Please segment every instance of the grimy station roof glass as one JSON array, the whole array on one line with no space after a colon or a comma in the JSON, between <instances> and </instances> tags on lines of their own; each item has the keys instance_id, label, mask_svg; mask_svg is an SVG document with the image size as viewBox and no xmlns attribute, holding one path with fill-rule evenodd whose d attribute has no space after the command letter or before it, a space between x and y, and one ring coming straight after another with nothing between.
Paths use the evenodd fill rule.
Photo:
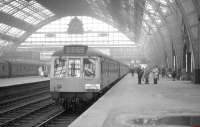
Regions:
<instances>
[{"instance_id":1,"label":"grimy station roof glass","mask_svg":"<svg viewBox=\"0 0 200 127\"><path fill-rule=\"evenodd\" d=\"M46 25L39 29L31 35L23 42L18 46L18 50L39 51L49 55L56 50L60 49L63 45L72 44L84 44L95 47L133 47L137 45L131 37L138 33L128 28L122 29L114 22L112 17L105 9L101 9L106 5L103 0L98 2L91 0L85 0L91 7L98 18L98 19L102 19L101 21L91 17L82 16L78 16L77 18L82 22L84 31L82 34L68 34L68 29L70 21L76 17L71 16L61 18ZM54 13L40 4L35 0L0 0L0 12L10 16L16 18L33 26L39 27L42 22L46 21L50 21L51 18L56 16ZM164 19L172 13L174 0L146 0L144 6L139 4L143 9L143 14L141 18L137 19L132 18L131 21L138 20L137 22L141 22L141 27L137 26L141 31L140 35L139 42L142 42L158 31L165 26ZM0 49L6 49L15 45L15 39L23 39L28 31L10 25L5 22L0 22L0 32L1 36L3 35L14 38L10 40L6 40L5 37L0 39ZM136 6L134 0L127 0L124 7L125 11L128 4L128 11L130 17L135 17L133 16L138 14L135 11ZM102 21L112 24L112 25L107 24Z\"/></svg>"},{"instance_id":2,"label":"grimy station roof glass","mask_svg":"<svg viewBox=\"0 0 200 127\"><path fill-rule=\"evenodd\" d=\"M48 18L54 16L54 14L50 11L38 3L34 0L32 0L29 2L28 2L25 0L1 0L0 5L0 11L13 16L19 19L23 20L28 23L35 25Z\"/></svg>"},{"instance_id":3,"label":"grimy station roof glass","mask_svg":"<svg viewBox=\"0 0 200 127\"><path fill-rule=\"evenodd\" d=\"M25 0L0 0L0 13L5 14L3 15L8 15L15 18L21 20L19 21L25 22L33 26L34 26L45 20L46 20L55 15L54 13L44 7L34 0L27 1ZM14 27L2 22L0 22L0 33L1 35L10 36L14 38L14 39L18 39L23 36L26 32L26 31L19 28ZM3 39L0 38L0 50L3 51L4 49L8 49L14 44L12 41Z\"/></svg>"}]
</instances>

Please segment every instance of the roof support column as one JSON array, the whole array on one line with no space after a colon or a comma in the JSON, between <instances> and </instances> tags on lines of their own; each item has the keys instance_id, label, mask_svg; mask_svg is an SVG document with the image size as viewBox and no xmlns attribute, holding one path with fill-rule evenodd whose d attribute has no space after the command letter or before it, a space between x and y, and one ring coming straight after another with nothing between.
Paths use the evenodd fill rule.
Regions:
<instances>
[{"instance_id":1,"label":"roof support column","mask_svg":"<svg viewBox=\"0 0 200 127\"><path fill-rule=\"evenodd\" d=\"M200 84L200 78L199 80L200 72L200 60L199 56L200 50L200 36L199 38L200 34L200 21L198 21L197 29L198 33L197 33L198 38L195 38L195 36L192 32L191 29L191 25L192 25L194 24L190 24L187 13L182 4L184 4L181 2L188 2L186 1L175 0L176 4L176 5L179 9L182 15L184 24L185 24L187 32L189 39L189 43L191 46L192 53L193 55L191 56L193 61L194 61L194 68L193 66L194 74L194 83L199 84ZM199 6L199 1L197 0L193 0L191 1L194 6L196 6L196 11L194 12L198 13L197 15L199 16L200 15L199 12L199 8L198 10Z\"/></svg>"},{"instance_id":2,"label":"roof support column","mask_svg":"<svg viewBox=\"0 0 200 127\"><path fill-rule=\"evenodd\" d=\"M198 17L198 27L197 25L198 29L198 36L197 41L194 42L194 50L195 54L194 52L195 61L196 61L194 73L195 73L194 79L195 83L200 84L200 77L199 79L200 75L200 8L199 10L200 5L200 1L198 0L193 0L193 3L195 7Z\"/></svg>"}]
</instances>

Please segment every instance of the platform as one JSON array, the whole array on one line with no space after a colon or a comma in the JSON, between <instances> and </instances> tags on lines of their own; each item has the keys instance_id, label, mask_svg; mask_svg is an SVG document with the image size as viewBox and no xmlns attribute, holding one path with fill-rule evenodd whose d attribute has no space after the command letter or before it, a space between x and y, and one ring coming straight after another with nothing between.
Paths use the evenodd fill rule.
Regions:
<instances>
[{"instance_id":1,"label":"platform","mask_svg":"<svg viewBox=\"0 0 200 127\"><path fill-rule=\"evenodd\" d=\"M35 76L26 76L28 77L23 77L9 78L4 78L0 79L0 87L4 87L9 86L17 85L29 83L37 82L50 80L51 79L47 77Z\"/></svg>"},{"instance_id":2,"label":"platform","mask_svg":"<svg viewBox=\"0 0 200 127\"><path fill-rule=\"evenodd\" d=\"M188 81L172 81L169 79L160 79L157 85L149 84L151 85L137 85L137 76L133 77L129 74L128 74L112 88L92 106L73 122L71 124L69 127L133 127L131 120L133 123L133 119L147 117L154 117L152 118L167 116L196 116L200 116L200 85L194 85ZM200 123L195 123L199 125Z\"/></svg>"}]
</instances>

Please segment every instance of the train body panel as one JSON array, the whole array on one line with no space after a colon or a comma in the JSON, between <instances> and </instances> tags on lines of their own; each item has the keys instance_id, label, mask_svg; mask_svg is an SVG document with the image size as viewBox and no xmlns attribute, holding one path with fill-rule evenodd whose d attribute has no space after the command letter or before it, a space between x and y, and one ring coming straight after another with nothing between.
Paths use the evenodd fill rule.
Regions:
<instances>
[{"instance_id":1,"label":"train body panel","mask_svg":"<svg viewBox=\"0 0 200 127\"><path fill-rule=\"evenodd\" d=\"M119 78L120 78L119 75L119 63L109 59L105 59L107 60L103 60L101 64L101 77L103 88L110 86L108 85L110 84Z\"/></svg>"},{"instance_id":2,"label":"train body panel","mask_svg":"<svg viewBox=\"0 0 200 127\"><path fill-rule=\"evenodd\" d=\"M77 79L75 80L71 78L68 78L64 79L51 79L50 87L50 91L61 92L88 92L91 90L87 89L86 90L87 84L91 85L95 84L96 85L100 85L100 81L99 79L88 81L83 80L85 79ZM95 89L91 92L97 92L101 89Z\"/></svg>"},{"instance_id":3,"label":"train body panel","mask_svg":"<svg viewBox=\"0 0 200 127\"><path fill-rule=\"evenodd\" d=\"M38 74L38 69L39 65L36 64L24 63L23 64L19 62L13 62L11 63L10 63L12 68L11 75L11 77L15 77L26 76L37 76Z\"/></svg>"}]
</instances>

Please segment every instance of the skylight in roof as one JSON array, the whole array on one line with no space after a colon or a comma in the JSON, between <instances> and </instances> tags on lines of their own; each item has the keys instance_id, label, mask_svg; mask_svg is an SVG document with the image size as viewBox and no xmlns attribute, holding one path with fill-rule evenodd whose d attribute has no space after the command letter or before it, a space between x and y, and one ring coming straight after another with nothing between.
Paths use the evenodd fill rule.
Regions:
<instances>
[{"instance_id":1,"label":"skylight in roof","mask_svg":"<svg viewBox=\"0 0 200 127\"><path fill-rule=\"evenodd\" d=\"M151 13L155 13L155 11L153 7L150 3L151 2L147 2L147 0L145 4L145 9Z\"/></svg>"},{"instance_id":2,"label":"skylight in roof","mask_svg":"<svg viewBox=\"0 0 200 127\"><path fill-rule=\"evenodd\" d=\"M154 0L157 2L161 4L166 5L168 4L168 0Z\"/></svg>"},{"instance_id":3,"label":"skylight in roof","mask_svg":"<svg viewBox=\"0 0 200 127\"><path fill-rule=\"evenodd\" d=\"M106 2L103 0L95 0L97 1L93 0L86 0L90 6L91 8L94 12L96 16L100 17L100 18L105 20L108 21L113 24L114 22L111 15L110 14L107 9L107 7L108 9L107 4L110 4L110 1L108 0Z\"/></svg>"},{"instance_id":4,"label":"skylight in roof","mask_svg":"<svg viewBox=\"0 0 200 127\"><path fill-rule=\"evenodd\" d=\"M148 34L151 34L152 32L152 28L148 25L150 24L147 24L144 20L142 23L143 30Z\"/></svg>"},{"instance_id":5,"label":"skylight in roof","mask_svg":"<svg viewBox=\"0 0 200 127\"><path fill-rule=\"evenodd\" d=\"M22 36L25 32L24 30L19 29L15 27L12 27L2 23L0 23L0 33L8 35L13 37L17 37L17 38Z\"/></svg>"},{"instance_id":6,"label":"skylight in roof","mask_svg":"<svg viewBox=\"0 0 200 127\"><path fill-rule=\"evenodd\" d=\"M40 23L42 21L55 15L55 14L50 11L38 3L34 0L32 0L29 2L28 2L25 0L19 0L7 1L3 0L5 1L0 1L0 5L2 6L0 9L0 11L13 16L19 19L24 20L24 21L34 25Z\"/></svg>"},{"instance_id":7,"label":"skylight in roof","mask_svg":"<svg viewBox=\"0 0 200 127\"><path fill-rule=\"evenodd\" d=\"M162 26L163 25L163 21L161 15L158 10L159 8L161 12L165 17L169 12L168 1L169 0L154 0L154 2L152 1L146 1L145 5L145 9L146 11L144 12L143 19L149 26L149 28L150 26L152 30L156 30L157 28ZM159 4L154 3L156 2Z\"/></svg>"}]
</instances>

